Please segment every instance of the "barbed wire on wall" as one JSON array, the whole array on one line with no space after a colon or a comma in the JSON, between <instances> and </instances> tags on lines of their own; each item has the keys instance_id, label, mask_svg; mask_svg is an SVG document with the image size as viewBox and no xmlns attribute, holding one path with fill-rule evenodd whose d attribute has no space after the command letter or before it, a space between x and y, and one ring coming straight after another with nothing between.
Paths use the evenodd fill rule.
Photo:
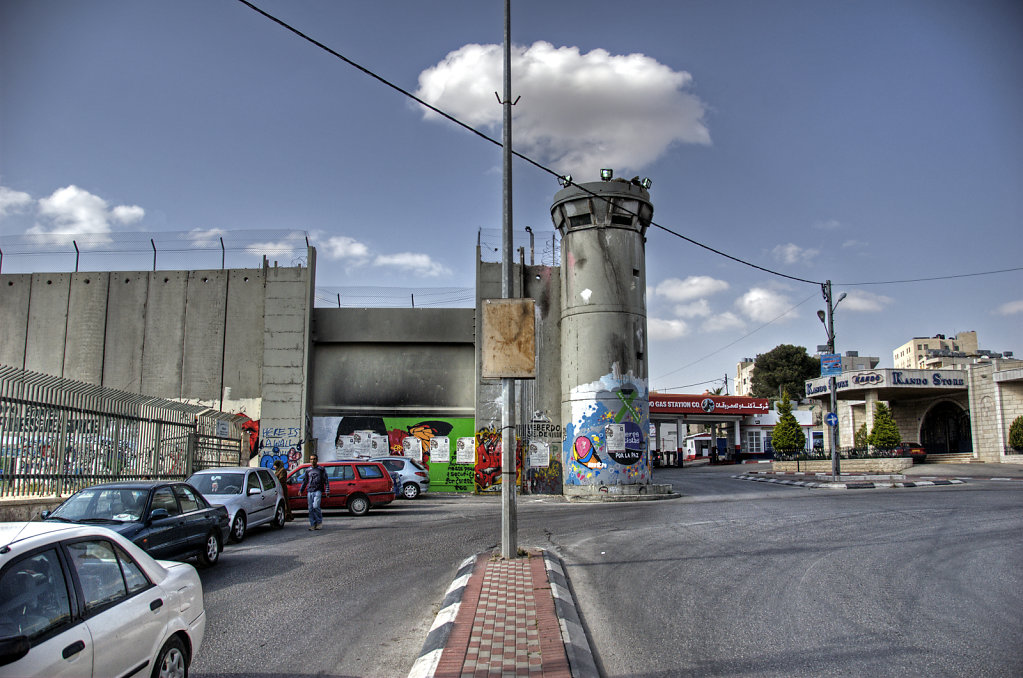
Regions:
<instances>
[{"instance_id":1,"label":"barbed wire on wall","mask_svg":"<svg viewBox=\"0 0 1023 678\"><path fill-rule=\"evenodd\" d=\"M119 270L187 270L225 268L257 268L262 266L265 257L270 265L298 266L307 264L308 234L304 231L280 229L256 229L226 230L213 228L184 231L0 235L0 273L36 272L40 258L46 258L49 271L109 270L114 259Z\"/></svg>"},{"instance_id":2,"label":"barbed wire on wall","mask_svg":"<svg viewBox=\"0 0 1023 678\"><path fill-rule=\"evenodd\" d=\"M556 266L560 264L560 242L555 231L533 231L532 236L533 260L536 265ZM502 259L502 230L495 228L480 228L478 234L478 243L480 247L480 260L486 263L499 263ZM525 263L530 263L530 232L523 229L513 231L514 260L517 264L520 260L520 249L523 250Z\"/></svg>"},{"instance_id":3,"label":"barbed wire on wall","mask_svg":"<svg viewBox=\"0 0 1023 678\"><path fill-rule=\"evenodd\" d=\"M475 304L475 289L467 287L386 287L362 286L344 286L342 287L316 287L314 306L322 308L382 308L386 307L409 308L473 308Z\"/></svg>"}]
</instances>

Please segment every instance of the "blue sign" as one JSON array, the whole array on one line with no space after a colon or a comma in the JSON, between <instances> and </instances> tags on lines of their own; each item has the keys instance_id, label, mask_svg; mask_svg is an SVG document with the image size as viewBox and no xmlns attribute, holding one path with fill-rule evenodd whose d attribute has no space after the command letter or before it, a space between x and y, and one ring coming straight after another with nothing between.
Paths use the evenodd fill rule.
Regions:
<instances>
[{"instance_id":1,"label":"blue sign","mask_svg":"<svg viewBox=\"0 0 1023 678\"><path fill-rule=\"evenodd\" d=\"M838 425L838 418L837 414L833 412L829 412L825 417L825 420L828 426L834 427Z\"/></svg>"},{"instance_id":2,"label":"blue sign","mask_svg":"<svg viewBox=\"0 0 1023 678\"><path fill-rule=\"evenodd\" d=\"M842 375L841 354L824 354L820 356L821 364L821 377L838 376Z\"/></svg>"}]
</instances>

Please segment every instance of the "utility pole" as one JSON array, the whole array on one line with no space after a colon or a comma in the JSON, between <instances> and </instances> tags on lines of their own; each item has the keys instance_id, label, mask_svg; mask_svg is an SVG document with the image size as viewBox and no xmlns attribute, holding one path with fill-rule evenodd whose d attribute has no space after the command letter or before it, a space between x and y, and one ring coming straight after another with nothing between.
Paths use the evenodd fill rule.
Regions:
<instances>
[{"instance_id":1,"label":"utility pole","mask_svg":"<svg viewBox=\"0 0 1023 678\"><path fill-rule=\"evenodd\" d=\"M511 71L511 17L510 0L504 0L504 59L503 134L502 140L503 160L502 298L507 299L514 297L512 214L512 112ZM514 378L503 377L502 385L502 558L511 560L517 556L516 471L516 448L514 400Z\"/></svg>"},{"instance_id":2,"label":"utility pole","mask_svg":"<svg viewBox=\"0 0 1023 678\"><path fill-rule=\"evenodd\" d=\"M829 354L835 355L834 309L838 302L845 298L846 294L842 293L837 301L833 301L831 280L827 280L822 286L822 294L826 304L826 329L828 340L828 348ZM838 451L838 444L839 434L837 420L833 418L834 423L829 426L830 430L832 469L833 480L838 481L840 474L840 463ZM837 419L837 393L836 378L833 374L829 379L830 405L828 414L834 414ZM819 318L822 312L818 312ZM825 318L820 318L824 322Z\"/></svg>"}]
</instances>

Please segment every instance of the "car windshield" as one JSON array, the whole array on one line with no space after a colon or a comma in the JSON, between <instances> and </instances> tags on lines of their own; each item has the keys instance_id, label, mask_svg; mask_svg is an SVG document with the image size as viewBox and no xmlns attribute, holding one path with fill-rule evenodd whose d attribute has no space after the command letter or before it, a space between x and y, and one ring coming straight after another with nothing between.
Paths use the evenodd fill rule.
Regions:
<instances>
[{"instance_id":1,"label":"car windshield","mask_svg":"<svg viewBox=\"0 0 1023 678\"><path fill-rule=\"evenodd\" d=\"M208 473L204 472L193 475L186 481L205 495L218 495L241 494L243 490L244 480L244 472L228 472Z\"/></svg>"},{"instance_id":2,"label":"car windshield","mask_svg":"<svg viewBox=\"0 0 1023 678\"><path fill-rule=\"evenodd\" d=\"M148 493L148 489L126 488L86 488L75 494L54 511L49 517L78 522L132 522L140 520L144 511Z\"/></svg>"}]
</instances>

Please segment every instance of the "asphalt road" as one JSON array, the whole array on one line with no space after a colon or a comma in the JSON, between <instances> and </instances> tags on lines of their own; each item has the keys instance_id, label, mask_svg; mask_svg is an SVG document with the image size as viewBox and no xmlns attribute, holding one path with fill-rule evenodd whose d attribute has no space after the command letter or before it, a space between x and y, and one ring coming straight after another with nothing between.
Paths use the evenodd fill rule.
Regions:
<instances>
[{"instance_id":1,"label":"asphalt road","mask_svg":"<svg viewBox=\"0 0 1023 678\"><path fill-rule=\"evenodd\" d=\"M549 548L562 557L601 667L607 676L827 676L834 675L1023 676L1023 482L972 481L962 486L896 489L828 491L734 480L735 466L657 470L655 482L670 482L686 496L676 500L617 504L568 504L556 499L518 499L519 544ZM193 676L405 676L416 658L453 574L462 559L500 544L500 502L495 498L427 496L355 517L328 512L322 532L308 532L301 513L281 531L255 528L241 545L228 545L220 565L202 572L209 620L206 640L193 665Z\"/></svg>"}]
</instances>

